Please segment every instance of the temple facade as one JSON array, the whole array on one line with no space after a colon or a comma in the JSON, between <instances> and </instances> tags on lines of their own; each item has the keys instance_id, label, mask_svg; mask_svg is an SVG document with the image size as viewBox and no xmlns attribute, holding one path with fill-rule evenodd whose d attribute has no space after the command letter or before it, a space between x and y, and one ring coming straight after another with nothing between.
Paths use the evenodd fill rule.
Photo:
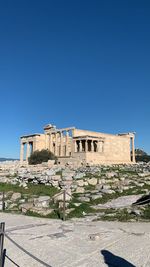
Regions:
<instances>
[{"instance_id":1,"label":"temple facade","mask_svg":"<svg viewBox=\"0 0 150 267\"><path fill-rule=\"evenodd\" d=\"M133 133L112 134L108 134L86 130L77 129L74 127L70 127L58 129L53 125L49 124L44 127L44 133L21 136L20 161L22 163L27 163L28 159L32 152L38 150L47 149L58 157L58 163L62 164L77 163L77 165L86 164L92 165L103 164L127 164L135 162L135 153L134 144L135 134Z\"/></svg>"}]
</instances>

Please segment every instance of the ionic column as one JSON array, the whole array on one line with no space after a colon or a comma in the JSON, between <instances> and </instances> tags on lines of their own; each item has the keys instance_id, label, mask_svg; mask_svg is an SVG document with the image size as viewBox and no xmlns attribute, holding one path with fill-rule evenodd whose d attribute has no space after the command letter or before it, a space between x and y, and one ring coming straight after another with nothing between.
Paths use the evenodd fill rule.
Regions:
<instances>
[{"instance_id":1,"label":"ionic column","mask_svg":"<svg viewBox=\"0 0 150 267\"><path fill-rule=\"evenodd\" d=\"M132 162L135 162L135 154L134 141L134 137L131 137L132 147Z\"/></svg>"},{"instance_id":2,"label":"ionic column","mask_svg":"<svg viewBox=\"0 0 150 267\"><path fill-rule=\"evenodd\" d=\"M52 153L52 136L53 135L49 134L49 149Z\"/></svg>"},{"instance_id":3,"label":"ionic column","mask_svg":"<svg viewBox=\"0 0 150 267\"><path fill-rule=\"evenodd\" d=\"M58 138L57 140L58 136L56 132L55 137L55 153L56 157L58 154Z\"/></svg>"},{"instance_id":4,"label":"ionic column","mask_svg":"<svg viewBox=\"0 0 150 267\"><path fill-rule=\"evenodd\" d=\"M66 131L66 156L70 155L69 154L68 147L69 136L69 132L67 131Z\"/></svg>"},{"instance_id":5,"label":"ionic column","mask_svg":"<svg viewBox=\"0 0 150 267\"><path fill-rule=\"evenodd\" d=\"M63 156L63 132L60 132L60 156Z\"/></svg>"},{"instance_id":6,"label":"ionic column","mask_svg":"<svg viewBox=\"0 0 150 267\"><path fill-rule=\"evenodd\" d=\"M29 142L27 142L27 146L26 155L26 160L28 163L28 159L30 156L30 146Z\"/></svg>"},{"instance_id":7,"label":"ionic column","mask_svg":"<svg viewBox=\"0 0 150 267\"><path fill-rule=\"evenodd\" d=\"M88 140L85 140L85 152L88 152Z\"/></svg>"},{"instance_id":8,"label":"ionic column","mask_svg":"<svg viewBox=\"0 0 150 267\"><path fill-rule=\"evenodd\" d=\"M75 139L74 142L74 152L77 152L77 143Z\"/></svg>"},{"instance_id":9,"label":"ionic column","mask_svg":"<svg viewBox=\"0 0 150 267\"><path fill-rule=\"evenodd\" d=\"M20 162L22 163L24 159L24 143L21 143L20 148Z\"/></svg>"},{"instance_id":10,"label":"ionic column","mask_svg":"<svg viewBox=\"0 0 150 267\"><path fill-rule=\"evenodd\" d=\"M91 152L94 152L94 148L93 139L91 142Z\"/></svg>"}]
</instances>

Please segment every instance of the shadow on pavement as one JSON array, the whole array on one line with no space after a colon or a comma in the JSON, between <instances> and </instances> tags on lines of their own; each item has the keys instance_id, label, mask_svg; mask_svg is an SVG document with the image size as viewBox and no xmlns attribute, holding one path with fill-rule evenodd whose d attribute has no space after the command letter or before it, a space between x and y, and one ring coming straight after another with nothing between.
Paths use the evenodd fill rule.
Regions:
<instances>
[{"instance_id":1,"label":"shadow on pavement","mask_svg":"<svg viewBox=\"0 0 150 267\"><path fill-rule=\"evenodd\" d=\"M106 250L101 250L101 254L102 254L104 258L104 262L109 266L107 267L136 267L136 266L124 259L118 256L117 256L110 252Z\"/></svg>"}]
</instances>

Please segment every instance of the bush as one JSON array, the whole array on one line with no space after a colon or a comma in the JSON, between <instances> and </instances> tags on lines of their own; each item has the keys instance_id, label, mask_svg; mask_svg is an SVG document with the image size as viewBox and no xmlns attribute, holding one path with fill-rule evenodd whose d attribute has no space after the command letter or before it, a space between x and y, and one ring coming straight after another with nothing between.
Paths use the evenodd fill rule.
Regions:
<instances>
[{"instance_id":1,"label":"bush","mask_svg":"<svg viewBox=\"0 0 150 267\"><path fill-rule=\"evenodd\" d=\"M39 150L33 152L29 158L28 161L30 165L42 164L40 163L44 162L47 162L49 160L54 160L56 161L57 159L55 155L51 152L48 150L44 150L44 149L40 151L37 151Z\"/></svg>"},{"instance_id":2,"label":"bush","mask_svg":"<svg viewBox=\"0 0 150 267\"><path fill-rule=\"evenodd\" d=\"M140 155L136 156L136 162L149 162L150 160L150 155Z\"/></svg>"}]
</instances>

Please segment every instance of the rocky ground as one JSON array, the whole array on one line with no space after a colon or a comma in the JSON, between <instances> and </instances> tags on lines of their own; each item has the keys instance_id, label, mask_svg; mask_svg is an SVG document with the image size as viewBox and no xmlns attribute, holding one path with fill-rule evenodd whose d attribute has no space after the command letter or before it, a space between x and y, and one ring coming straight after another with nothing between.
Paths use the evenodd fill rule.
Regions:
<instances>
[{"instance_id":1,"label":"rocky ground","mask_svg":"<svg viewBox=\"0 0 150 267\"><path fill-rule=\"evenodd\" d=\"M1 213L1 220L6 222L5 248L7 256L5 266L8 267L20 266L39 267L43 266L52 267L108 267L112 266L121 267L150 267L150 232L149 223L135 223L105 222L99 221L91 222L89 218L75 219L64 222L60 220L51 220L43 218L37 218L21 215L16 215ZM10 261L14 261L16 265L15 265Z\"/></svg>"},{"instance_id":2,"label":"rocky ground","mask_svg":"<svg viewBox=\"0 0 150 267\"><path fill-rule=\"evenodd\" d=\"M66 210L66 218L81 217L91 217L95 220L108 220L131 221L150 220L150 208L148 204L138 206L136 205L131 205L138 200L141 196L149 194L150 190L150 163L144 163L132 165L123 165L84 167L76 169L54 165L52 167L48 167L46 163L41 165L21 167L18 162L6 164L4 163L0 165L0 201L0 207L2 210L3 198L5 203L5 211L21 213L32 215L44 216L54 218L62 217L63 198L64 196L61 192L66 191L66 202L65 206Z\"/></svg>"}]
</instances>

